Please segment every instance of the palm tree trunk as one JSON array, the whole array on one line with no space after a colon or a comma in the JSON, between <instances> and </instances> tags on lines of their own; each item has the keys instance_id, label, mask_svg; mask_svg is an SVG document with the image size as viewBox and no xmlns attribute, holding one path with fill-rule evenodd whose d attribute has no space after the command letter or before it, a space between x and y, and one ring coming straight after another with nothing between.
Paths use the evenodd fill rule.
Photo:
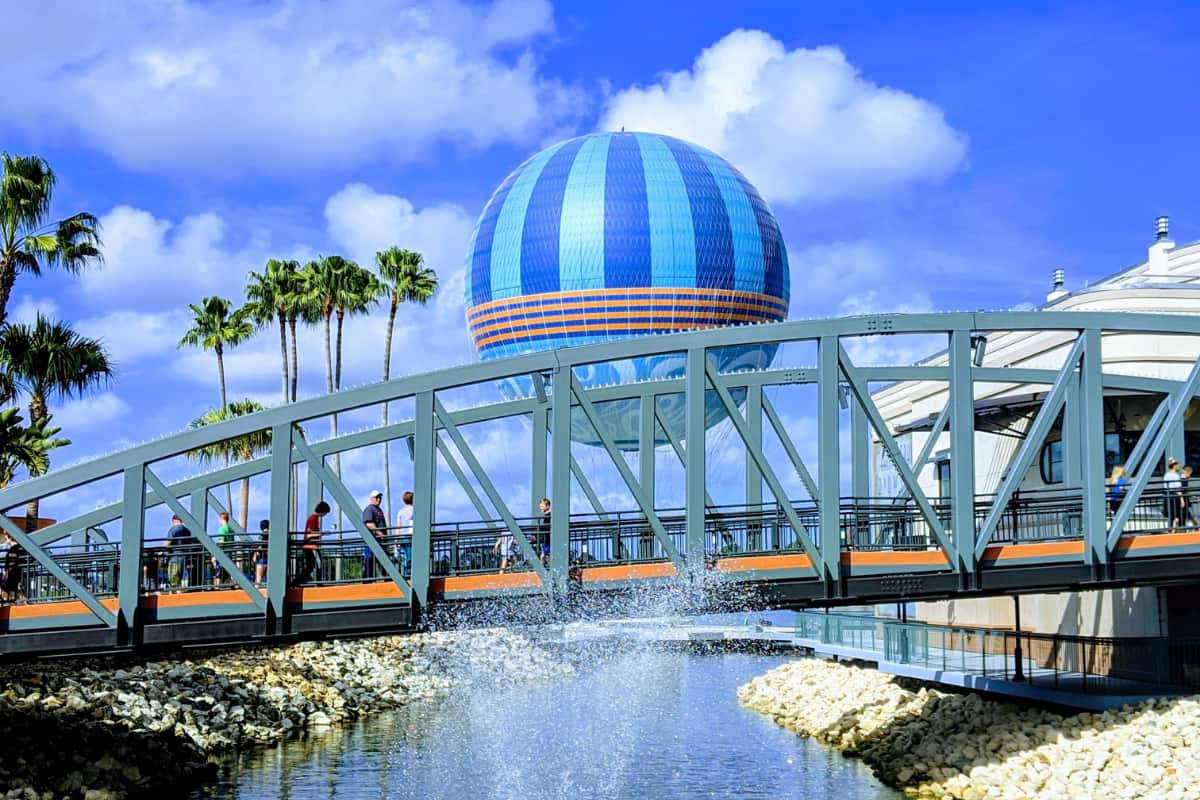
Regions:
<instances>
[{"instance_id":1,"label":"palm tree trunk","mask_svg":"<svg viewBox=\"0 0 1200 800\"><path fill-rule=\"evenodd\" d=\"M335 367L334 388L340 391L342 368L342 347L343 333L344 311L340 309L336 312L337 322L336 337L335 360Z\"/></svg>"},{"instance_id":2,"label":"palm tree trunk","mask_svg":"<svg viewBox=\"0 0 1200 800\"><path fill-rule=\"evenodd\" d=\"M333 374L331 344L331 313L324 313L324 338L326 369L326 385L327 393L333 393Z\"/></svg>"},{"instance_id":3,"label":"palm tree trunk","mask_svg":"<svg viewBox=\"0 0 1200 800\"><path fill-rule=\"evenodd\" d=\"M387 381L390 377L390 364L394 322L398 307L398 296L393 292L390 306L385 339L385 348L383 368L383 380ZM382 445L383 451L383 484L385 516L390 525L392 520L390 498L390 474L389 443L385 440ZM385 401L383 405L382 420L384 427L389 423L389 403Z\"/></svg>"},{"instance_id":4,"label":"palm tree trunk","mask_svg":"<svg viewBox=\"0 0 1200 800\"><path fill-rule=\"evenodd\" d=\"M335 390L340 391L342 368L342 354L344 310L340 308L336 312L337 323L336 330L335 357L335 369L334 386ZM340 476L340 452L334 452L334 474ZM333 433L336 438L338 427L338 415L335 411L333 415Z\"/></svg>"},{"instance_id":5,"label":"palm tree trunk","mask_svg":"<svg viewBox=\"0 0 1200 800\"><path fill-rule=\"evenodd\" d=\"M221 404L221 409L223 413L227 411L227 401L225 375L223 359L223 349L219 342L214 349L217 357L219 376L219 388ZM232 510L232 492L230 483L226 483L226 510Z\"/></svg>"},{"instance_id":6,"label":"palm tree trunk","mask_svg":"<svg viewBox=\"0 0 1200 800\"><path fill-rule=\"evenodd\" d=\"M219 388L222 413L227 410L227 401L226 392L225 373L223 359L223 349L219 344L215 349L217 359L219 374Z\"/></svg>"},{"instance_id":7,"label":"palm tree trunk","mask_svg":"<svg viewBox=\"0 0 1200 800\"><path fill-rule=\"evenodd\" d=\"M29 411L30 427L46 417L47 409L44 393L36 390L31 393ZM40 498L35 498L26 504L25 533L32 533L36 531L40 514Z\"/></svg>"},{"instance_id":8,"label":"palm tree trunk","mask_svg":"<svg viewBox=\"0 0 1200 800\"><path fill-rule=\"evenodd\" d=\"M282 311L278 313L278 317L281 341L282 388L284 404L288 402L289 394L288 354L287 349L286 320L285 314Z\"/></svg>"},{"instance_id":9,"label":"palm tree trunk","mask_svg":"<svg viewBox=\"0 0 1200 800\"><path fill-rule=\"evenodd\" d=\"M3 325L7 317L7 305L15 282L16 276L15 265L8 259L0 260L0 325Z\"/></svg>"},{"instance_id":10,"label":"palm tree trunk","mask_svg":"<svg viewBox=\"0 0 1200 800\"><path fill-rule=\"evenodd\" d=\"M298 351L296 325L297 321L296 317L292 316L287 319L290 328L291 344L290 348L291 352L291 402L297 401L298 376Z\"/></svg>"}]
</instances>

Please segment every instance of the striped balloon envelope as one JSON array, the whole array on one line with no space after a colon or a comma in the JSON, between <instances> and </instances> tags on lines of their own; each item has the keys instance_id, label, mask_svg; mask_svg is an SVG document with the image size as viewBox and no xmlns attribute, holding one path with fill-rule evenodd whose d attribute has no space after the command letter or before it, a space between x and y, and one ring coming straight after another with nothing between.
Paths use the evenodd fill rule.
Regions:
<instances>
[{"instance_id":1,"label":"striped balloon envelope","mask_svg":"<svg viewBox=\"0 0 1200 800\"><path fill-rule=\"evenodd\" d=\"M654 133L596 133L565 141L538 152L509 175L488 201L474 231L466 265L466 316L473 343L484 360L548 349L710 327L780 321L788 315L789 267L778 223L756 189L727 160L697 145ZM576 372L585 386L680 376L685 372L682 353L604 363ZM601 412L618 447L637 447L637 401L607 403ZM715 354L720 369L765 368L771 362L775 347L728 348ZM659 398L660 420L682 437L682 397ZM513 379L500 385L506 397L531 395L533 379ZM572 424L575 440L596 443L598 438L584 419ZM705 416L711 426L723 416L714 398Z\"/></svg>"}]
</instances>

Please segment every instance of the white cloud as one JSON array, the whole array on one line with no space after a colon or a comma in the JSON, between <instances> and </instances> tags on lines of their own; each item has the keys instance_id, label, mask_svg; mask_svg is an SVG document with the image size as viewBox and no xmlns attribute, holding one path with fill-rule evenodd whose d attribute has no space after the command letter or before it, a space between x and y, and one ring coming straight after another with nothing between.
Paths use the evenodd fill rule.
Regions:
<instances>
[{"instance_id":1,"label":"white cloud","mask_svg":"<svg viewBox=\"0 0 1200 800\"><path fill-rule=\"evenodd\" d=\"M100 219L105 239L105 264L101 269L82 271L77 286L80 295L94 311L141 309L179 309L209 293L240 299L247 270L261 268L269 252L267 235L256 231L243 246L235 246L228 241L226 221L215 213L208 212L189 216L177 223L157 218L147 211L118 205Z\"/></svg>"},{"instance_id":2,"label":"white cloud","mask_svg":"<svg viewBox=\"0 0 1200 800\"><path fill-rule=\"evenodd\" d=\"M119 370L122 365L135 363L149 357L165 355L174 351L176 344L187 324L187 314L181 310L169 310L158 312L142 312L131 310L118 310L101 316L85 318L76 323L75 327L80 333L102 341Z\"/></svg>"},{"instance_id":3,"label":"white cloud","mask_svg":"<svg viewBox=\"0 0 1200 800\"><path fill-rule=\"evenodd\" d=\"M762 31L735 30L699 54L691 69L665 74L655 85L628 87L611 98L601 127L661 132L701 144L730 159L772 202L787 203L837 197L864 196L922 179L939 180L961 166L966 148L966 136L948 125L941 110L929 102L899 90L878 85L864 78L837 47L788 50L782 43Z\"/></svg>"},{"instance_id":4,"label":"white cloud","mask_svg":"<svg viewBox=\"0 0 1200 800\"><path fill-rule=\"evenodd\" d=\"M23 295L20 300L9 312L9 319L10 323L33 324L39 314L51 319L58 319L59 305L53 298L43 297L34 297L30 295Z\"/></svg>"},{"instance_id":5,"label":"white cloud","mask_svg":"<svg viewBox=\"0 0 1200 800\"><path fill-rule=\"evenodd\" d=\"M65 129L81 135L128 166L214 173L285 172L297 166L322 167L365 163L369 159L409 161L443 140L478 149L499 142L533 143L550 127L575 114L577 93L541 76L530 45L555 30L549 0L503 0L483 5L455 0L418 0L341 4L312 3L295 0L217 6L186 0L165 4L147 0L87 8L61 1L15 6L5 17L10 30L39 30L46 37L43 48L10 41L0 76L11 90L0 100L0 117L36 130ZM22 109L21 115L3 113L6 102Z\"/></svg>"},{"instance_id":6,"label":"white cloud","mask_svg":"<svg viewBox=\"0 0 1200 800\"><path fill-rule=\"evenodd\" d=\"M63 435L69 438L80 432L94 431L119 419L131 410L131 405L110 390L102 393L54 405L50 409L53 424L63 429Z\"/></svg>"}]
</instances>

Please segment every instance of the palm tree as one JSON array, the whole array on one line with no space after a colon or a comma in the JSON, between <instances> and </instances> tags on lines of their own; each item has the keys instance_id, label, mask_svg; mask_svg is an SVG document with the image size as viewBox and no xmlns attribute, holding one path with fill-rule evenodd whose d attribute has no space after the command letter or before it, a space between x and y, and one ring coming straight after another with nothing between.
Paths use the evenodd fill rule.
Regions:
<instances>
[{"instance_id":1,"label":"palm tree","mask_svg":"<svg viewBox=\"0 0 1200 800\"><path fill-rule=\"evenodd\" d=\"M215 351L218 363L221 410L227 409L224 364L224 352L226 347L233 347L249 338L254 330L241 309L231 313L232 303L223 297L212 296L203 298L200 304L188 304L193 316L192 326L179 341L177 347L196 346Z\"/></svg>"},{"instance_id":2,"label":"palm tree","mask_svg":"<svg viewBox=\"0 0 1200 800\"><path fill-rule=\"evenodd\" d=\"M78 213L58 221L47 221L56 178L47 162L36 156L12 156L4 152L0 157L3 163L0 179L0 325L6 320L8 302L17 277L21 273L40 275L43 268L59 266L71 273L78 272L90 263L102 261L97 218L92 214Z\"/></svg>"},{"instance_id":3,"label":"palm tree","mask_svg":"<svg viewBox=\"0 0 1200 800\"><path fill-rule=\"evenodd\" d=\"M271 442L271 429L265 428L247 434L211 444L189 452L188 456L202 463L248 461L269 450ZM197 428L265 410L262 405L249 398L229 403L225 409L211 409L191 423L190 427ZM249 503L250 477L242 478L240 505L238 518L243 530L247 530Z\"/></svg>"},{"instance_id":4,"label":"palm tree","mask_svg":"<svg viewBox=\"0 0 1200 800\"><path fill-rule=\"evenodd\" d=\"M286 404L289 400L289 375L287 337L287 324L289 307L295 302L298 286L297 274L299 267L298 261L270 259L267 263L263 273L250 272L248 276L246 314L256 324L261 327L278 320L281 345L281 363L283 399Z\"/></svg>"},{"instance_id":5,"label":"palm tree","mask_svg":"<svg viewBox=\"0 0 1200 800\"><path fill-rule=\"evenodd\" d=\"M376 265L386 291L390 293L390 305L386 331L383 370L383 381L389 380L394 322L400 304L410 302L423 305L433 296L439 284L435 271L424 266L423 256L419 253L396 247L376 253ZM389 447L386 441L383 446L383 459L385 506L387 517L391 520ZM389 403L383 403L383 425L387 425L389 421Z\"/></svg>"},{"instance_id":6,"label":"palm tree","mask_svg":"<svg viewBox=\"0 0 1200 800\"><path fill-rule=\"evenodd\" d=\"M49 467L49 451L57 447L69 445L69 440L55 437L62 429L50 426L51 414L27 427L21 424L23 420L16 407L0 411L0 490L10 483L19 469L24 469L29 477L36 477L45 473Z\"/></svg>"},{"instance_id":7,"label":"palm tree","mask_svg":"<svg viewBox=\"0 0 1200 800\"><path fill-rule=\"evenodd\" d=\"M367 313L378 301L379 297L386 292L386 288L370 270L363 268L352 262L348 262L344 274L344 278L335 297L335 313L337 322L336 339L336 356L334 378L334 388L339 391L341 387L342 361L343 323L347 314L354 316Z\"/></svg>"},{"instance_id":8,"label":"palm tree","mask_svg":"<svg viewBox=\"0 0 1200 800\"><path fill-rule=\"evenodd\" d=\"M40 314L33 325L13 324L0 329L0 352L13 381L30 396L29 412L30 428L48 417L47 400L51 394L66 398L78 397L109 382L114 374L107 352L100 341L79 335L64 323L50 321ZM26 530L35 530L39 511L39 504L36 498L27 505Z\"/></svg>"}]
</instances>

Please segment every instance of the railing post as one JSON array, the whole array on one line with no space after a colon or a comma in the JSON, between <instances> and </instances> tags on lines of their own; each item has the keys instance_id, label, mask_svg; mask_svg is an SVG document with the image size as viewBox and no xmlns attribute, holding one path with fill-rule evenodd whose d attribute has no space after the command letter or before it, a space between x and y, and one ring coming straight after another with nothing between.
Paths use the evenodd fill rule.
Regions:
<instances>
[{"instance_id":1,"label":"railing post","mask_svg":"<svg viewBox=\"0 0 1200 800\"><path fill-rule=\"evenodd\" d=\"M839 387L840 379L839 356L839 342L837 336L824 336L819 340L818 361L817 416L818 420L818 459L817 472L819 535L821 565L814 564L826 582L826 596L833 596L837 590L836 583L840 577L840 516Z\"/></svg>"},{"instance_id":2,"label":"railing post","mask_svg":"<svg viewBox=\"0 0 1200 800\"><path fill-rule=\"evenodd\" d=\"M1077 415L1082 456L1080 470L1085 558L1096 569L1108 562L1105 463L1106 454L1104 439L1105 433L1102 366L1101 333L1099 329L1088 329L1083 332L1084 344L1080 367L1079 411Z\"/></svg>"},{"instance_id":3,"label":"railing post","mask_svg":"<svg viewBox=\"0 0 1200 800\"><path fill-rule=\"evenodd\" d=\"M688 349L686 357L685 397L685 500L686 560L691 570L703 570L705 559L706 464L705 453L706 368L706 351L703 347Z\"/></svg>"},{"instance_id":4,"label":"railing post","mask_svg":"<svg viewBox=\"0 0 1200 800\"><path fill-rule=\"evenodd\" d=\"M294 471L292 467L292 424L283 424L272 427L269 513L270 525L270 536L268 542L267 597L265 626L267 635L286 633L288 629L286 606L286 597L290 563L290 542L293 534L290 530L291 504ZM310 505L310 510L317 504L314 499Z\"/></svg>"},{"instance_id":5,"label":"railing post","mask_svg":"<svg viewBox=\"0 0 1200 800\"><path fill-rule=\"evenodd\" d=\"M569 568L570 515L571 511L572 371L570 364L557 366L552 375L551 411L551 446L552 450L551 499L551 569L552 591L565 591Z\"/></svg>"},{"instance_id":6,"label":"railing post","mask_svg":"<svg viewBox=\"0 0 1200 800\"><path fill-rule=\"evenodd\" d=\"M432 391L424 391L415 395L414 438L414 498L412 560L410 583L413 594L413 622L417 621L427 603L430 578L431 540L436 501L435 473L437 461L435 434L434 396Z\"/></svg>"},{"instance_id":7,"label":"railing post","mask_svg":"<svg viewBox=\"0 0 1200 800\"><path fill-rule=\"evenodd\" d=\"M117 633L118 647L140 644L141 634L141 621L138 615L139 589L141 578L145 520L144 521L145 469L144 463L128 467L124 472L121 549L119 559Z\"/></svg>"},{"instance_id":8,"label":"railing post","mask_svg":"<svg viewBox=\"0 0 1200 800\"><path fill-rule=\"evenodd\" d=\"M975 465L974 443L975 425L972 375L971 330L953 330L950 335L950 356L949 415L951 454L950 458L951 480L951 520L955 549L959 557L957 567L960 573L960 585L965 587L974 585L976 568Z\"/></svg>"}]
</instances>

